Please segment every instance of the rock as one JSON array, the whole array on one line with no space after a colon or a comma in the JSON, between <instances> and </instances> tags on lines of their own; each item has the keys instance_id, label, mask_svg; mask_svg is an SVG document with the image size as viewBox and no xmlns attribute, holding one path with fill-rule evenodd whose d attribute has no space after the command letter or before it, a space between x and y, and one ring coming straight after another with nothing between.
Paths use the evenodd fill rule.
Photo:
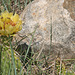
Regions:
<instances>
[{"instance_id":1,"label":"rock","mask_svg":"<svg viewBox=\"0 0 75 75\"><path fill-rule=\"evenodd\" d=\"M19 33L20 36L22 37L27 36L27 38L22 41L21 40L21 44L26 42L28 44L30 43L32 36L32 34L34 38L33 38L31 46L33 49L33 50L37 52L39 50L43 49L43 53L44 52L48 54L51 47L51 51L54 55L57 54L58 54L64 57L61 58L69 58L68 55L70 55L70 58L73 57L75 58L75 57L71 55L74 53L75 53L75 20L74 22L75 18L74 7L72 4L72 2L75 2L74 0L69 0L71 1L67 0L35 0L33 1L29 4L28 5L24 10L21 15L20 15L23 21L24 21L22 30ZM72 12L71 10L72 7ZM19 40L18 37L17 39ZM68 6L69 4L69 8ZM33 32L35 31L35 33ZM34 36L33 34L34 33Z\"/></svg>"}]
</instances>

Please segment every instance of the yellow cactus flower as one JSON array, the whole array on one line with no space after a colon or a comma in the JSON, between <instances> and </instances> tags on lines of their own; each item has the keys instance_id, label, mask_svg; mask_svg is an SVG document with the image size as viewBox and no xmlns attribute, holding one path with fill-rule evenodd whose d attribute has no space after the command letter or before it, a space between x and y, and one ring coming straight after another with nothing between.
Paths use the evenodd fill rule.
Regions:
<instances>
[{"instance_id":1,"label":"yellow cactus flower","mask_svg":"<svg viewBox=\"0 0 75 75\"><path fill-rule=\"evenodd\" d=\"M6 11L2 13L1 12L0 19L0 34L3 35L8 36L6 35L11 35L21 30L22 28L22 21L19 16L19 15L15 13L13 16L13 13L8 13L10 12Z\"/></svg>"}]
</instances>

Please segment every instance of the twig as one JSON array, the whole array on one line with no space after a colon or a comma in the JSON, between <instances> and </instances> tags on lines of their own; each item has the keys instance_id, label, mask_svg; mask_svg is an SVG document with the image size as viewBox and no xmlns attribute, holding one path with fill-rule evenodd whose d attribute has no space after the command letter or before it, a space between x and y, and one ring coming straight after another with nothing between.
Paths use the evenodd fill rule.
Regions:
<instances>
[{"instance_id":1,"label":"twig","mask_svg":"<svg viewBox=\"0 0 75 75\"><path fill-rule=\"evenodd\" d=\"M53 75L55 75L55 68L56 62L55 64L56 61L54 59L54 66Z\"/></svg>"},{"instance_id":2,"label":"twig","mask_svg":"<svg viewBox=\"0 0 75 75\"><path fill-rule=\"evenodd\" d=\"M47 68L44 69L47 70L51 68L54 64L54 63Z\"/></svg>"},{"instance_id":3,"label":"twig","mask_svg":"<svg viewBox=\"0 0 75 75\"><path fill-rule=\"evenodd\" d=\"M36 58L37 60L42 52L44 46L44 42L42 46L42 47L37 57Z\"/></svg>"},{"instance_id":4,"label":"twig","mask_svg":"<svg viewBox=\"0 0 75 75\"><path fill-rule=\"evenodd\" d=\"M62 64L62 60L60 60L60 70L59 75L61 75Z\"/></svg>"}]
</instances>

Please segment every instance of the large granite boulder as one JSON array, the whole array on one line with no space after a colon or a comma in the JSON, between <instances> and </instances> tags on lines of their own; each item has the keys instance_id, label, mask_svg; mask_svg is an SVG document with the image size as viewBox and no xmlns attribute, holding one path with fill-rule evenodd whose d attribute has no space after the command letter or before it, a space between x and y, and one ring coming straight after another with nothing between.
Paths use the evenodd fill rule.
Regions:
<instances>
[{"instance_id":1,"label":"large granite boulder","mask_svg":"<svg viewBox=\"0 0 75 75\"><path fill-rule=\"evenodd\" d=\"M54 55L58 55L58 54L62 56L62 58L73 58L71 57L75 58L75 56L73 55L75 52L75 20L74 22L75 18L75 12L74 14L75 10L74 5L75 1L73 0L68 1L70 0L35 0L33 1L29 4L28 5L24 10L21 15L20 15L24 23L23 22L23 27L21 31L18 34L21 36L19 37L18 35L17 38L19 41L21 37L28 36L26 37L28 38L26 38L19 43L22 44L26 42L28 45L30 42L32 37L33 37L32 44L31 42L31 46L35 52L36 51L43 49L41 50L46 54L48 54L50 50Z\"/></svg>"}]
</instances>

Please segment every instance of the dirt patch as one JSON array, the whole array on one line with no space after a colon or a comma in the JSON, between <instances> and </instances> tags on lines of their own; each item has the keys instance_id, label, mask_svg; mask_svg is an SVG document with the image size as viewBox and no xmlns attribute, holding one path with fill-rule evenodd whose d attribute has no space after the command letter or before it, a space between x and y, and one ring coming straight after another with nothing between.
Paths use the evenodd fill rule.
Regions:
<instances>
[{"instance_id":1,"label":"dirt patch","mask_svg":"<svg viewBox=\"0 0 75 75\"><path fill-rule=\"evenodd\" d=\"M69 11L71 17L75 22L75 0L64 0L63 7Z\"/></svg>"}]
</instances>

